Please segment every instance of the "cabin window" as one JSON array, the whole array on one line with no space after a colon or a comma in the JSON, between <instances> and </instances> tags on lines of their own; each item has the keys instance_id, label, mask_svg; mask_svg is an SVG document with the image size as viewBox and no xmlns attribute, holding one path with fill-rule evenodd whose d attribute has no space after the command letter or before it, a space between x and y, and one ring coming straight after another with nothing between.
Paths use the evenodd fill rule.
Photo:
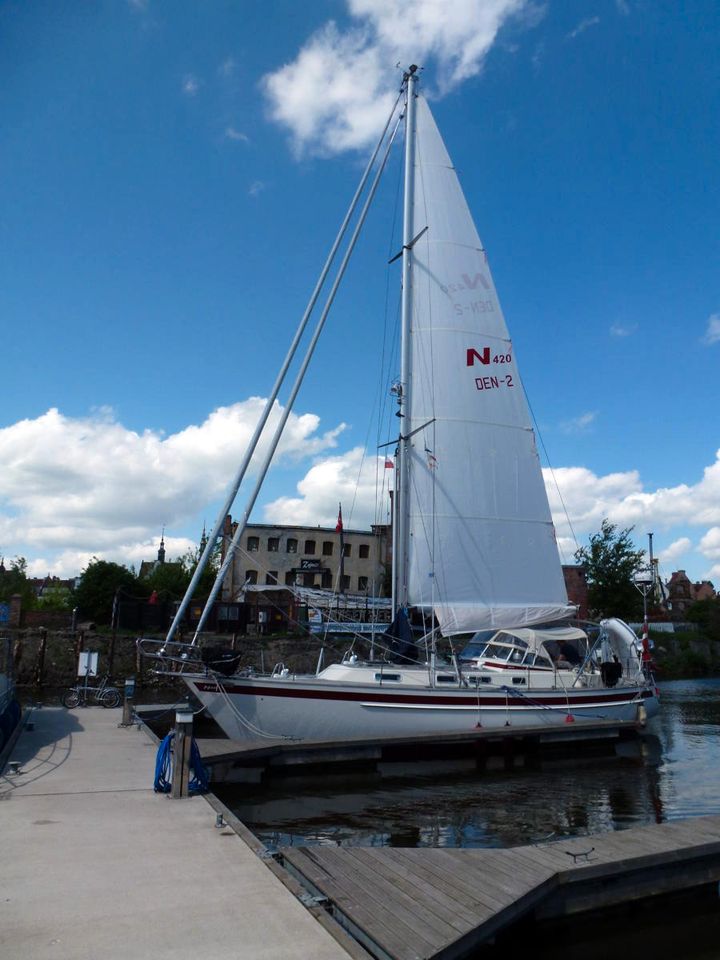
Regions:
<instances>
[{"instance_id":1,"label":"cabin window","mask_svg":"<svg viewBox=\"0 0 720 960\"><path fill-rule=\"evenodd\" d=\"M332 556L333 552L333 543L330 541L324 541L322 547L322 552L323 556Z\"/></svg>"},{"instance_id":2,"label":"cabin window","mask_svg":"<svg viewBox=\"0 0 720 960\"><path fill-rule=\"evenodd\" d=\"M304 552L305 554L314 555L316 548L316 544L315 540L309 539L305 541Z\"/></svg>"},{"instance_id":3,"label":"cabin window","mask_svg":"<svg viewBox=\"0 0 720 960\"><path fill-rule=\"evenodd\" d=\"M248 536L247 541L247 548L248 552L257 552L259 549L259 537L255 536Z\"/></svg>"},{"instance_id":4,"label":"cabin window","mask_svg":"<svg viewBox=\"0 0 720 960\"><path fill-rule=\"evenodd\" d=\"M486 649L484 655L491 658L504 661L508 659L511 650L507 647L500 646L496 644L488 644Z\"/></svg>"},{"instance_id":5,"label":"cabin window","mask_svg":"<svg viewBox=\"0 0 720 960\"><path fill-rule=\"evenodd\" d=\"M297 539L292 538L288 538L287 543L287 552L293 554L297 553L298 547L298 543Z\"/></svg>"},{"instance_id":6,"label":"cabin window","mask_svg":"<svg viewBox=\"0 0 720 960\"><path fill-rule=\"evenodd\" d=\"M469 677L468 680L469 683L475 685L485 684L489 684L492 682L492 678L489 676L482 676L478 677Z\"/></svg>"},{"instance_id":7,"label":"cabin window","mask_svg":"<svg viewBox=\"0 0 720 960\"><path fill-rule=\"evenodd\" d=\"M550 667L551 665L550 661L546 657L537 655L535 661L535 665L537 666Z\"/></svg>"},{"instance_id":8,"label":"cabin window","mask_svg":"<svg viewBox=\"0 0 720 960\"><path fill-rule=\"evenodd\" d=\"M457 684L457 677L453 675L437 675L436 680L438 684L442 683L446 684L450 683Z\"/></svg>"},{"instance_id":9,"label":"cabin window","mask_svg":"<svg viewBox=\"0 0 720 960\"><path fill-rule=\"evenodd\" d=\"M513 676L512 681L514 685L526 685L526 678L522 677L514 677Z\"/></svg>"},{"instance_id":10,"label":"cabin window","mask_svg":"<svg viewBox=\"0 0 720 960\"><path fill-rule=\"evenodd\" d=\"M269 537L268 540L268 552L278 552L279 548L279 537Z\"/></svg>"},{"instance_id":11,"label":"cabin window","mask_svg":"<svg viewBox=\"0 0 720 960\"><path fill-rule=\"evenodd\" d=\"M359 557L362 559L367 559L369 556L369 544L359 544Z\"/></svg>"},{"instance_id":12,"label":"cabin window","mask_svg":"<svg viewBox=\"0 0 720 960\"><path fill-rule=\"evenodd\" d=\"M278 575L277 571L268 571L266 577L266 585L276 585L278 582Z\"/></svg>"},{"instance_id":13,"label":"cabin window","mask_svg":"<svg viewBox=\"0 0 720 960\"><path fill-rule=\"evenodd\" d=\"M401 674L389 673L375 673L375 680L379 682L387 681L396 682L400 682L401 678Z\"/></svg>"},{"instance_id":14,"label":"cabin window","mask_svg":"<svg viewBox=\"0 0 720 960\"><path fill-rule=\"evenodd\" d=\"M352 545L346 542L343 546L343 557L350 557L351 555L352 549Z\"/></svg>"},{"instance_id":15,"label":"cabin window","mask_svg":"<svg viewBox=\"0 0 720 960\"><path fill-rule=\"evenodd\" d=\"M358 579L358 590L362 592L368 589L368 576L359 576Z\"/></svg>"},{"instance_id":16,"label":"cabin window","mask_svg":"<svg viewBox=\"0 0 720 960\"><path fill-rule=\"evenodd\" d=\"M257 580L258 574L257 570L245 570L245 582L252 584L257 584Z\"/></svg>"}]
</instances>

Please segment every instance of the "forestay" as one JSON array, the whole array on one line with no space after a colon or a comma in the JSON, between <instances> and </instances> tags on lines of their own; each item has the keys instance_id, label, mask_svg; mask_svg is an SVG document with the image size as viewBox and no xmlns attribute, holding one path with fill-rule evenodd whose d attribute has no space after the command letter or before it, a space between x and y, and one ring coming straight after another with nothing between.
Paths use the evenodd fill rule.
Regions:
<instances>
[{"instance_id":1,"label":"forestay","mask_svg":"<svg viewBox=\"0 0 720 960\"><path fill-rule=\"evenodd\" d=\"M408 384L409 420L402 425L406 435L418 430L411 440L409 514L409 603L434 610L443 634L490 628L529 625L564 617L570 612L546 493L527 406L512 347L485 255L455 172L425 99L418 97L413 210L413 238L425 230L412 247L411 377Z\"/></svg>"}]
</instances>

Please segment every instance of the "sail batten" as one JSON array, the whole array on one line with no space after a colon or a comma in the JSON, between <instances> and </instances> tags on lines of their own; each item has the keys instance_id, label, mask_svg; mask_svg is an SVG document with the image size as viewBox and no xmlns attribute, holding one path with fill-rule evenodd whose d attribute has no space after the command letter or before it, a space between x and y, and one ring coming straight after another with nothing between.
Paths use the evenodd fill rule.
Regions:
<instances>
[{"instance_id":1,"label":"sail batten","mask_svg":"<svg viewBox=\"0 0 720 960\"><path fill-rule=\"evenodd\" d=\"M410 603L433 608L443 633L534 624L567 616L570 611L531 421L513 349L484 250L448 154L424 98L417 98L412 206L415 226L428 226L412 247L411 396L407 434L416 430L409 459L408 552L408 589Z\"/></svg>"}]
</instances>

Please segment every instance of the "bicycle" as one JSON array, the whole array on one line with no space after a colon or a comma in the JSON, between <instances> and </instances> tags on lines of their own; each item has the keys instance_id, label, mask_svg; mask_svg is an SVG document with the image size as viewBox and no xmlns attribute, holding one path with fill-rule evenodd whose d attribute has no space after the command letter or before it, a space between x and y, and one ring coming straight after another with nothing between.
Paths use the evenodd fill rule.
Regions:
<instances>
[{"instance_id":1,"label":"bicycle","mask_svg":"<svg viewBox=\"0 0 720 960\"><path fill-rule=\"evenodd\" d=\"M121 693L116 687L108 686L109 676L104 676L98 686L91 686L86 683L78 684L65 691L61 698L63 706L70 709L80 706L89 706L93 702L107 708L117 707L122 699Z\"/></svg>"}]
</instances>

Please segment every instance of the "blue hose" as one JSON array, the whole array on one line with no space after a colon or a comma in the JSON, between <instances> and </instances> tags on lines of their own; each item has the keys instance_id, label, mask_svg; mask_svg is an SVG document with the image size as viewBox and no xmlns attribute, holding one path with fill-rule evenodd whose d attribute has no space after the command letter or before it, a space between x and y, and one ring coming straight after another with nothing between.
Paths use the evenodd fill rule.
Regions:
<instances>
[{"instance_id":1,"label":"blue hose","mask_svg":"<svg viewBox=\"0 0 720 960\"><path fill-rule=\"evenodd\" d=\"M157 752L155 769L154 792L169 793L171 789L173 764L172 741L175 734L172 730L161 742ZM191 777L189 781L189 793L202 793L208 791L209 776L202 762L199 750L193 737L191 743L190 765Z\"/></svg>"}]
</instances>

